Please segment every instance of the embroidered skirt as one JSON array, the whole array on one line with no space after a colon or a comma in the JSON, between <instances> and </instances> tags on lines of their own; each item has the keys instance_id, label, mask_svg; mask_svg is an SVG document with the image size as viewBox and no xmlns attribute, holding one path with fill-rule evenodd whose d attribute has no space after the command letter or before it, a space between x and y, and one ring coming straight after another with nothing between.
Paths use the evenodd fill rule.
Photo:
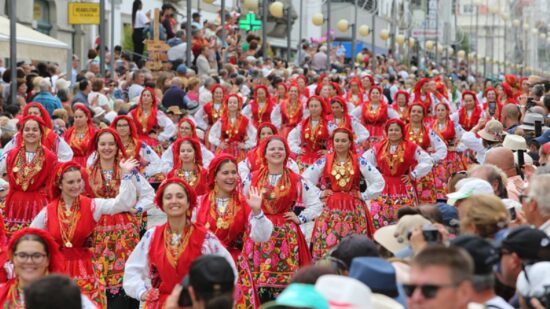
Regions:
<instances>
[{"instance_id":1,"label":"embroidered skirt","mask_svg":"<svg viewBox=\"0 0 550 309\"><path fill-rule=\"evenodd\" d=\"M48 203L46 193L42 191L27 192L23 191L15 191L14 189L13 193L9 194L6 200L4 211L4 219L7 237L10 238L13 233L21 229L29 226L32 221L38 214Z\"/></svg>"},{"instance_id":2,"label":"embroidered skirt","mask_svg":"<svg viewBox=\"0 0 550 309\"><path fill-rule=\"evenodd\" d=\"M101 281L99 272L92 262L92 254L88 248L62 248L62 253L65 257L66 269L69 275L79 287L82 293L98 305L98 308L106 308L107 300L106 298L104 282Z\"/></svg>"},{"instance_id":3,"label":"embroidered skirt","mask_svg":"<svg viewBox=\"0 0 550 309\"><path fill-rule=\"evenodd\" d=\"M446 200L447 198L446 194L448 193L447 188L447 184L450 177L461 171L466 171L466 165L463 160L463 157L458 153L454 151L449 151L446 159L442 161L437 163L434 167L433 172L434 170L435 184L436 196L438 200Z\"/></svg>"},{"instance_id":4,"label":"embroidered skirt","mask_svg":"<svg viewBox=\"0 0 550 309\"><path fill-rule=\"evenodd\" d=\"M383 175L385 181L385 185L384 189L378 198L371 201L371 213L374 225L376 229L393 223L397 221L397 210L402 207L407 206L417 206L417 196L413 181L408 184L403 183L401 176L389 176Z\"/></svg>"}]
</instances>

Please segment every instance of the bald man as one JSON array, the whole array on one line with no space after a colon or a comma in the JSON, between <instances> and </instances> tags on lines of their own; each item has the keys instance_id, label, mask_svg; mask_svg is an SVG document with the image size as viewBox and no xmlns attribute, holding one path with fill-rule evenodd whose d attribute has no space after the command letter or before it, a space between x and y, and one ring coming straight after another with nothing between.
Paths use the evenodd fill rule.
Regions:
<instances>
[{"instance_id":1,"label":"bald man","mask_svg":"<svg viewBox=\"0 0 550 309\"><path fill-rule=\"evenodd\" d=\"M523 191L526 187L526 185L522 178L517 173L517 172L514 160L514 156L513 152L509 149L503 147L491 148L487 153L484 164L492 164L502 169L508 178L507 180L506 187L508 195L508 198L519 202L519 196Z\"/></svg>"},{"instance_id":2,"label":"bald man","mask_svg":"<svg viewBox=\"0 0 550 309\"><path fill-rule=\"evenodd\" d=\"M510 103L511 104L506 104L503 108L501 114L501 122L503 125L508 134L514 134L516 127L520 125L520 119L521 113L519 108L518 105Z\"/></svg>"}]
</instances>

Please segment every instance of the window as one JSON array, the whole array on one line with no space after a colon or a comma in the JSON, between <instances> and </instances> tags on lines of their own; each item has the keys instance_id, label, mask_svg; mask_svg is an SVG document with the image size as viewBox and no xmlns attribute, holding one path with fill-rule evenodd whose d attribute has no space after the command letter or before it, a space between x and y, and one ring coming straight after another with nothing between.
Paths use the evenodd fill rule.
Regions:
<instances>
[{"instance_id":1,"label":"window","mask_svg":"<svg viewBox=\"0 0 550 309\"><path fill-rule=\"evenodd\" d=\"M44 0L35 0L33 6L33 20L36 21L37 26L36 30L45 34L49 35L52 26L50 22L50 14L49 5L48 1Z\"/></svg>"},{"instance_id":2,"label":"window","mask_svg":"<svg viewBox=\"0 0 550 309\"><path fill-rule=\"evenodd\" d=\"M475 5L471 4L464 4L462 7L462 15L474 15L476 12Z\"/></svg>"}]
</instances>

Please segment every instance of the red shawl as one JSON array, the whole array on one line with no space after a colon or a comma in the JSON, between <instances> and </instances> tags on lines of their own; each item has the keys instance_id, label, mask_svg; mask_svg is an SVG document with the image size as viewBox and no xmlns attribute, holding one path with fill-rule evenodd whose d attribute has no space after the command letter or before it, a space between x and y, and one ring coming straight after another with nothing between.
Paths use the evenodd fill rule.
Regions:
<instances>
[{"instance_id":1,"label":"red shawl","mask_svg":"<svg viewBox=\"0 0 550 309\"><path fill-rule=\"evenodd\" d=\"M388 118L388 105L384 102L381 99L378 104L378 110L374 113L370 112L371 103L370 101L363 103L362 110L362 116L364 124L382 124L386 122Z\"/></svg>"},{"instance_id":2,"label":"red shawl","mask_svg":"<svg viewBox=\"0 0 550 309\"><path fill-rule=\"evenodd\" d=\"M349 182L345 188L340 187L338 184L338 179L331 173L334 160L335 156L335 152L330 153L326 157L326 161L325 166L323 172L323 176L326 181L326 183L330 185L330 190L337 192L349 192L353 190L359 190L360 188L361 173L359 168L357 155L352 151L349 152L350 159L352 163L352 167L354 172L352 176L353 180Z\"/></svg>"},{"instance_id":3,"label":"red shawl","mask_svg":"<svg viewBox=\"0 0 550 309\"><path fill-rule=\"evenodd\" d=\"M470 117L468 117L467 112L463 105L459 110L459 123L464 130L469 131L479 122L481 115L482 111L480 107L478 106L476 101L476 105Z\"/></svg>"},{"instance_id":4,"label":"red shawl","mask_svg":"<svg viewBox=\"0 0 550 309\"><path fill-rule=\"evenodd\" d=\"M453 146L454 144L454 140L456 136L456 134L453 121L447 118L446 122L445 127L443 130L439 130L439 125L438 121L434 121L432 125L432 129L435 133L439 135L439 137L443 139L447 145L448 146Z\"/></svg>"},{"instance_id":5,"label":"red shawl","mask_svg":"<svg viewBox=\"0 0 550 309\"><path fill-rule=\"evenodd\" d=\"M131 114L134 121L135 126L140 135L147 135L152 131L158 128L157 114L158 110L157 101L154 90L150 88L146 88L142 91L137 108L131 111ZM143 95L147 91L152 95L152 104L150 112L146 119L144 114L142 101Z\"/></svg>"},{"instance_id":6,"label":"red shawl","mask_svg":"<svg viewBox=\"0 0 550 309\"><path fill-rule=\"evenodd\" d=\"M309 117L302 121L302 131L301 133L302 145L306 148L313 151L325 149L328 140L330 136L327 125L327 121L322 117L320 118L316 128L312 130L311 125L311 117Z\"/></svg>"}]
</instances>

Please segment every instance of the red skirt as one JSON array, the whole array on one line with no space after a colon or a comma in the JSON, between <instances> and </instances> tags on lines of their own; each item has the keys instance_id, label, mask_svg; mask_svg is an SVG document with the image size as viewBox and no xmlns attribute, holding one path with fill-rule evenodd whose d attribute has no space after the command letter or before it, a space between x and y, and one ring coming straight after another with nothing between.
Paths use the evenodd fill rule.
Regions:
<instances>
[{"instance_id":1,"label":"red skirt","mask_svg":"<svg viewBox=\"0 0 550 309\"><path fill-rule=\"evenodd\" d=\"M448 193L448 181L450 177L461 171L465 171L467 169L466 165L463 160L462 156L458 153L454 151L448 151L446 159L442 161L437 163L434 167L435 186L436 194L438 200L446 200L447 198L446 194Z\"/></svg>"},{"instance_id":2,"label":"red skirt","mask_svg":"<svg viewBox=\"0 0 550 309\"><path fill-rule=\"evenodd\" d=\"M9 239L13 233L21 229L29 226L32 221L44 207L48 204L48 200L45 191L14 191L7 195L5 206L4 215L6 233Z\"/></svg>"},{"instance_id":3,"label":"red skirt","mask_svg":"<svg viewBox=\"0 0 550 309\"><path fill-rule=\"evenodd\" d=\"M410 180L410 184L405 184L400 178L404 175L396 176L391 176L383 175L385 181L385 185L384 189L378 198L371 201L371 214L374 222L373 222L376 229L393 223L397 221L397 210L402 207L407 206L417 206L417 198L414 181Z\"/></svg>"},{"instance_id":4,"label":"red skirt","mask_svg":"<svg viewBox=\"0 0 550 309\"><path fill-rule=\"evenodd\" d=\"M95 229L93 237L94 241L94 262L102 277L110 293L117 294L122 286L125 264L128 258L140 240L140 217L128 213L122 213L113 215L103 215L100 219Z\"/></svg>"},{"instance_id":5,"label":"red skirt","mask_svg":"<svg viewBox=\"0 0 550 309\"><path fill-rule=\"evenodd\" d=\"M417 179L416 187L418 199L420 204L432 204L436 202L436 190L435 185L434 168L427 175L418 180Z\"/></svg>"},{"instance_id":6,"label":"red skirt","mask_svg":"<svg viewBox=\"0 0 550 309\"><path fill-rule=\"evenodd\" d=\"M313 261L321 259L336 246L337 246L341 239L351 234L365 234L371 239L375 231L370 212L366 204L360 197L360 192L355 191L351 192L335 192L327 198L325 207L320 215L315 221L311 242L313 247L312 254Z\"/></svg>"},{"instance_id":7,"label":"red skirt","mask_svg":"<svg viewBox=\"0 0 550 309\"><path fill-rule=\"evenodd\" d=\"M384 124L365 124L365 128L369 131L369 138L362 142L358 147L361 153L362 153L368 150L375 144L383 139L385 135L384 128Z\"/></svg>"},{"instance_id":8,"label":"red skirt","mask_svg":"<svg viewBox=\"0 0 550 309\"><path fill-rule=\"evenodd\" d=\"M304 149L304 152L296 157L296 161L300 169L300 171L303 171L318 160L323 157L323 155L316 152L320 150L316 150Z\"/></svg>"},{"instance_id":9,"label":"red skirt","mask_svg":"<svg viewBox=\"0 0 550 309\"><path fill-rule=\"evenodd\" d=\"M100 279L100 274L94 266L92 262L92 254L89 248L79 247L81 248L69 248L63 247L61 251L65 259L66 267L68 274L80 288L81 292L94 302L101 308L106 308L106 299L105 288Z\"/></svg>"}]
</instances>

